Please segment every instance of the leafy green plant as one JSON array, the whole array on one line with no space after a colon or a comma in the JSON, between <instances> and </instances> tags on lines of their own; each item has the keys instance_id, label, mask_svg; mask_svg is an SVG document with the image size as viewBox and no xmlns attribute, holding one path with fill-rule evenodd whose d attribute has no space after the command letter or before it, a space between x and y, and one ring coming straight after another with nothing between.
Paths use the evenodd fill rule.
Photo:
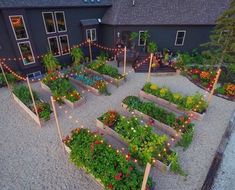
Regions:
<instances>
[{"instance_id":1,"label":"leafy green plant","mask_svg":"<svg viewBox=\"0 0 235 190\"><path fill-rule=\"evenodd\" d=\"M163 87L158 87L157 85L150 83L146 83L143 88L142 90L147 93L154 95L154 96L159 97L175 104L181 109L190 110L200 113L201 113L205 112L208 106L208 104L202 94L196 93L194 95L190 96L179 96L182 98L174 98L174 93L170 89Z\"/></svg>"},{"instance_id":2,"label":"leafy green plant","mask_svg":"<svg viewBox=\"0 0 235 190\"><path fill-rule=\"evenodd\" d=\"M79 66L84 59L84 54L82 50L80 49L82 48L74 48L71 50L71 54L73 62L73 66Z\"/></svg>"},{"instance_id":3,"label":"leafy green plant","mask_svg":"<svg viewBox=\"0 0 235 190\"><path fill-rule=\"evenodd\" d=\"M13 74L9 73L5 73L7 80L10 85L14 85L17 81L17 79ZM5 79L2 73L0 73L0 85L1 85L5 86L6 84Z\"/></svg>"},{"instance_id":4,"label":"leafy green plant","mask_svg":"<svg viewBox=\"0 0 235 190\"><path fill-rule=\"evenodd\" d=\"M136 40L137 39L139 34L136 32L131 32L130 39L132 41Z\"/></svg>"},{"instance_id":5,"label":"leafy green plant","mask_svg":"<svg viewBox=\"0 0 235 190\"><path fill-rule=\"evenodd\" d=\"M43 63L46 68L48 72L52 72L57 71L55 70L59 68L59 63L57 59L53 56L52 52L49 52L43 56Z\"/></svg>"},{"instance_id":6,"label":"leafy green plant","mask_svg":"<svg viewBox=\"0 0 235 190\"><path fill-rule=\"evenodd\" d=\"M157 48L158 48L156 43L155 42L151 42L148 44L147 51L150 53L156 53L157 52Z\"/></svg>"},{"instance_id":7,"label":"leafy green plant","mask_svg":"<svg viewBox=\"0 0 235 190\"><path fill-rule=\"evenodd\" d=\"M130 157L126 157L122 154L117 152L116 150L112 148L106 143L102 137L85 129L76 129L72 131L72 135L65 138L64 143L71 149L70 158L79 168L83 168L90 173L97 179L99 179L106 189L121 190L134 190L141 189L141 186L144 174L138 170L134 163L130 161ZM152 188L152 180L150 177L147 182L147 188Z\"/></svg>"}]
</instances>

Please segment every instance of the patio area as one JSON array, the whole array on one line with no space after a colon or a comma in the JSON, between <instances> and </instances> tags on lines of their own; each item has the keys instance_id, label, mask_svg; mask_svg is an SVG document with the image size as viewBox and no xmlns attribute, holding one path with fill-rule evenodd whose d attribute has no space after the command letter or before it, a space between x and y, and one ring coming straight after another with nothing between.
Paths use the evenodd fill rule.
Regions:
<instances>
[{"instance_id":1,"label":"patio area","mask_svg":"<svg viewBox=\"0 0 235 190\"><path fill-rule=\"evenodd\" d=\"M4 190L35 189L68 189L91 190L102 189L91 177L82 170L78 169L73 163L69 162L68 155L64 153L57 132L55 120L50 120L43 128L39 128L37 124L16 104L6 88L1 88L0 91L0 148L0 189ZM184 177L170 173L164 174L152 166L151 175L156 183L156 189L161 190L195 190L200 189L205 179L216 150L235 107L235 102L231 102L213 95L212 101L202 121L194 121L195 125L195 135L192 143L188 149L184 151L180 148L174 148L178 153L180 158L180 162L188 177ZM96 118L109 110L116 110L121 113L125 113L121 106L121 102L126 96L133 95L137 96L145 83L147 76L145 73L136 73L132 72L131 68L128 68L129 73L127 77L127 82L117 88L110 85L111 96L96 96L87 91L83 94L86 99L86 103L73 110L64 104L61 108L57 107L59 120L62 130L62 135L65 136L69 134L71 130L83 126L92 130L96 130ZM207 93L192 83L186 78L180 75L159 77L153 74L152 77L152 82L162 86L166 85L173 91L177 91L185 94L192 94L198 91L203 94ZM33 84L33 89L39 93L44 99L50 101L50 96L41 88L39 82Z\"/></svg>"}]
</instances>

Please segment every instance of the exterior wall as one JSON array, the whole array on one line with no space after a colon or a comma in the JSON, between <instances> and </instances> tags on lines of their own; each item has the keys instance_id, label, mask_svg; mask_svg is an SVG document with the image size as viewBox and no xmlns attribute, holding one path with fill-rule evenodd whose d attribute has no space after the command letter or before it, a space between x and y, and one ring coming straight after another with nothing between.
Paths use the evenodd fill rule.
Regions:
<instances>
[{"instance_id":1,"label":"exterior wall","mask_svg":"<svg viewBox=\"0 0 235 190\"><path fill-rule=\"evenodd\" d=\"M114 46L117 39L118 33L119 32L121 37L123 31L137 32L141 31L148 30L151 37L149 41L153 41L157 43L160 50L163 50L164 48L168 48L174 52L179 51L189 51L189 52L196 48L200 48L200 44L207 42L209 39L210 32L212 31L213 27L214 26L116 26L106 25L104 29L103 27L104 32L102 33L109 35L105 35L105 37L104 41L107 42L109 41L113 43L107 43L111 46ZM186 30L186 35L185 39L184 44L183 46L175 46L175 41L177 30ZM136 44L138 45L138 43L136 40ZM113 33L113 35L109 34ZM111 39L113 38L114 40Z\"/></svg>"},{"instance_id":2,"label":"exterior wall","mask_svg":"<svg viewBox=\"0 0 235 190\"><path fill-rule=\"evenodd\" d=\"M97 27L97 37L99 42L101 38L98 26L90 26L83 28L80 23L80 20L85 19L102 18L107 8L103 7L91 8L88 7L80 8L64 8L66 9L59 8L53 9L49 8L31 9L6 9L2 10L2 14L0 16L0 25L6 27L1 27L2 32L0 33L5 37L0 36L0 46L2 46L2 50L0 47L0 55L7 57L20 57L20 55L13 31L11 27L9 19L9 15L23 15L25 23L34 54L34 56L42 55L46 53L49 49L47 37L54 36L59 36L59 34L53 34L47 35L45 29L42 16L42 12L64 11L65 15L66 22L67 28L67 32L60 34L67 34L68 36L70 47L71 47L85 41L85 29ZM34 72L40 70L42 71L43 69L41 61L38 61L34 64L26 66L22 62L18 61L17 63L14 63L15 67L14 68L23 73L29 73ZM67 64L71 63L71 59L70 55L57 56L58 60L59 58L60 63ZM6 63L12 67L12 61ZM87 47L83 50L87 53Z\"/></svg>"}]
</instances>

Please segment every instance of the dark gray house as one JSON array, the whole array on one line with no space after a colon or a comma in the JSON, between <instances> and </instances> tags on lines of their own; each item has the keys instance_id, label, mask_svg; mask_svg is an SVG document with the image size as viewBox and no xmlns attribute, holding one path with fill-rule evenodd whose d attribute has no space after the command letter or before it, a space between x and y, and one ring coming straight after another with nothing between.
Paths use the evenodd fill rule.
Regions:
<instances>
[{"instance_id":1,"label":"dark gray house","mask_svg":"<svg viewBox=\"0 0 235 190\"><path fill-rule=\"evenodd\" d=\"M109 47L115 47L118 38L123 40L128 49L130 46L130 34L134 31L139 33L139 38L136 44L141 48L145 43L140 38L143 32L148 30L151 36L151 40L157 42L159 49L168 48L174 51L190 51L208 40L209 35L215 24L216 19L228 6L230 0L164 0L0 0L0 59L5 58L5 63L12 69L28 75L32 77L39 75L43 70L42 64L38 56L45 54L48 51L52 51L62 64L71 62L68 49L90 38L91 40ZM16 60L9 60L9 58L21 58Z\"/></svg>"}]
</instances>

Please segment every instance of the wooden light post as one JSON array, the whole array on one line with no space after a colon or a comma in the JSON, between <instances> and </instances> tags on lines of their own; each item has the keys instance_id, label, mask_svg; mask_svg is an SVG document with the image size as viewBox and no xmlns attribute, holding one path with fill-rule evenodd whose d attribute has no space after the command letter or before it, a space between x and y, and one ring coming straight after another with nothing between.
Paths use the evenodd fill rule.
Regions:
<instances>
[{"instance_id":1,"label":"wooden light post","mask_svg":"<svg viewBox=\"0 0 235 190\"><path fill-rule=\"evenodd\" d=\"M144 176L142 184L141 190L146 190L146 188L147 182L151 167L151 164L149 163L147 163Z\"/></svg>"},{"instance_id":2,"label":"wooden light post","mask_svg":"<svg viewBox=\"0 0 235 190\"><path fill-rule=\"evenodd\" d=\"M217 72L217 73L214 84L213 83L213 87L209 95L208 100L208 105L210 103L215 90L217 84L221 73L221 68L219 68Z\"/></svg>"},{"instance_id":3,"label":"wooden light post","mask_svg":"<svg viewBox=\"0 0 235 190\"><path fill-rule=\"evenodd\" d=\"M56 121L57 131L59 135L60 141L64 152L66 153L66 151L64 145L62 141L63 140L62 137L61 128L59 124L57 113L55 106L55 101L53 97L51 95L51 101L52 105L55 118Z\"/></svg>"},{"instance_id":4,"label":"wooden light post","mask_svg":"<svg viewBox=\"0 0 235 190\"><path fill-rule=\"evenodd\" d=\"M10 86L8 82L7 77L6 78L5 72L3 68L2 63L0 63L1 70L5 81L9 90L11 95L12 95L11 87Z\"/></svg>"},{"instance_id":5,"label":"wooden light post","mask_svg":"<svg viewBox=\"0 0 235 190\"><path fill-rule=\"evenodd\" d=\"M151 70L153 58L153 55L155 54L151 53L150 57L149 70L148 71L147 82L150 82L151 80Z\"/></svg>"},{"instance_id":6,"label":"wooden light post","mask_svg":"<svg viewBox=\"0 0 235 190\"><path fill-rule=\"evenodd\" d=\"M26 79L27 81L28 86L31 96L33 103L34 108L37 116L38 118L38 122L40 127L42 127L41 124L39 115L36 105L34 97L30 83L28 76Z\"/></svg>"},{"instance_id":7,"label":"wooden light post","mask_svg":"<svg viewBox=\"0 0 235 190\"><path fill-rule=\"evenodd\" d=\"M91 41L92 40L88 39L89 50L90 62L92 62L92 52L91 45Z\"/></svg>"},{"instance_id":8,"label":"wooden light post","mask_svg":"<svg viewBox=\"0 0 235 190\"><path fill-rule=\"evenodd\" d=\"M124 52L124 66L123 75L126 76L126 66L127 52L127 47L125 45Z\"/></svg>"}]
</instances>

